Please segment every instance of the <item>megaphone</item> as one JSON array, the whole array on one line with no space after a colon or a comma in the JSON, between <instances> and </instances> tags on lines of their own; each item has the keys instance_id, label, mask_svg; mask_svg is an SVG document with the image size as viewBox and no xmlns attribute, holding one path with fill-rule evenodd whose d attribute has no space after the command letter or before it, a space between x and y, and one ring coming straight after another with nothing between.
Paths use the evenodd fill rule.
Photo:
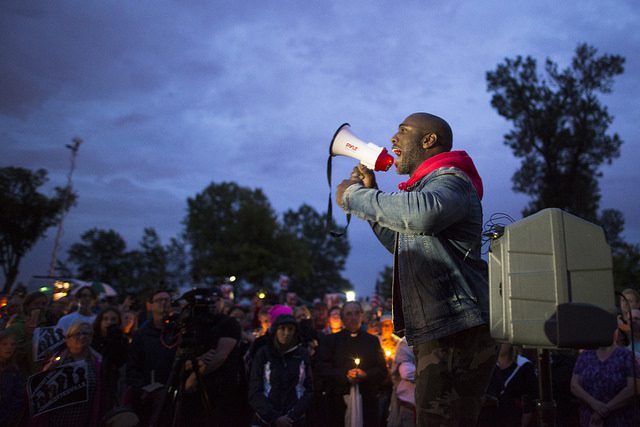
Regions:
<instances>
[{"instance_id":1,"label":"megaphone","mask_svg":"<svg viewBox=\"0 0 640 427\"><path fill-rule=\"evenodd\" d=\"M346 156L354 158L358 160L367 167L376 171L387 171L394 162L394 158L387 152L386 148L362 141L351 132L349 123L344 123L338 128L333 137L330 147L330 156Z\"/></svg>"}]
</instances>

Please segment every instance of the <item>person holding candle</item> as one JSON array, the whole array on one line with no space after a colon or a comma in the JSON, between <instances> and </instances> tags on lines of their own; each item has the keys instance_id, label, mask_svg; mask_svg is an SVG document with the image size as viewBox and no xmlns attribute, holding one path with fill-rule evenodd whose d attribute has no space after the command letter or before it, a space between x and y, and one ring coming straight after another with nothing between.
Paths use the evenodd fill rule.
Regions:
<instances>
[{"instance_id":1,"label":"person holding candle","mask_svg":"<svg viewBox=\"0 0 640 427\"><path fill-rule=\"evenodd\" d=\"M325 337L318 350L318 371L321 376L331 404L327 405L328 426L340 426L344 425L345 412L347 408L345 397L349 396L351 385L357 384L362 400L362 405L364 426L379 426L376 395L379 387L388 375L383 352L378 338L362 330L363 314L362 308L358 302L352 301L346 303L342 308L342 319L345 329L337 333L331 334Z\"/></svg>"}]
</instances>

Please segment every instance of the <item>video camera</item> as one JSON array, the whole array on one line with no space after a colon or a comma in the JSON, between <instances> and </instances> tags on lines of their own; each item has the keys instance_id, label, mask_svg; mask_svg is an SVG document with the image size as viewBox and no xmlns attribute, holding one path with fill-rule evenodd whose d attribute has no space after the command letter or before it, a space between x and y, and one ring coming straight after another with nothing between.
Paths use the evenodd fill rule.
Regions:
<instances>
[{"instance_id":1,"label":"video camera","mask_svg":"<svg viewBox=\"0 0 640 427\"><path fill-rule=\"evenodd\" d=\"M179 311L171 313L163 318L163 335L175 337L178 341L180 350L188 354L195 355L201 354L208 350L206 339L207 333L211 328L216 312L216 304L221 295L215 290L198 288L190 291L186 293L175 302L179 303L182 301L186 303Z\"/></svg>"}]
</instances>

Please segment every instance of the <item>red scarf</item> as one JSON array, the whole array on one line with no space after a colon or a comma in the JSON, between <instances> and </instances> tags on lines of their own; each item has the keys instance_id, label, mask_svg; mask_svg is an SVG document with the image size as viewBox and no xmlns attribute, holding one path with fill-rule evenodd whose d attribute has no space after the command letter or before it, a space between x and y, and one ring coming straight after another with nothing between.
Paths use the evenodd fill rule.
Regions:
<instances>
[{"instance_id":1,"label":"red scarf","mask_svg":"<svg viewBox=\"0 0 640 427\"><path fill-rule=\"evenodd\" d=\"M424 161L414 172L408 181L400 183L397 187L402 191L406 191L425 176L434 170L445 167L455 167L465 173L473 185L480 199L483 197L483 186L482 181L478 173L472 160L465 151L451 151L436 155Z\"/></svg>"}]
</instances>

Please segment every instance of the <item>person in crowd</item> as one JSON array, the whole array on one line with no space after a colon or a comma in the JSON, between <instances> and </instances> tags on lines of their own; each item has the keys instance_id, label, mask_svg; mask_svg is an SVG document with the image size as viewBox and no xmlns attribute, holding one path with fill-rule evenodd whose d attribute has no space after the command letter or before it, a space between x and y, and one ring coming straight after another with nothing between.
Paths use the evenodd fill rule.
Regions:
<instances>
[{"instance_id":1,"label":"person in crowd","mask_svg":"<svg viewBox=\"0 0 640 427\"><path fill-rule=\"evenodd\" d=\"M92 324L96 316L93 311L93 308L97 302L98 296L97 292L90 286L82 286L75 292L75 296L78 302L78 309L75 311L61 317L56 326L61 329L65 333L71 324L78 322L84 322Z\"/></svg>"},{"instance_id":2,"label":"person in crowd","mask_svg":"<svg viewBox=\"0 0 640 427\"><path fill-rule=\"evenodd\" d=\"M378 394L380 419L384 420L388 418L388 413L391 397L393 390L393 384L391 376L391 371L396 352L397 347L401 339L393 333L393 323L390 315L384 313L378 322L380 331L378 335L385 358L385 360L389 374L381 386Z\"/></svg>"},{"instance_id":3,"label":"person in crowd","mask_svg":"<svg viewBox=\"0 0 640 427\"><path fill-rule=\"evenodd\" d=\"M491 378L479 420L478 427L526 427L532 425L538 390L538 383L533 363L518 353L517 349L510 343L501 343L497 362Z\"/></svg>"},{"instance_id":4,"label":"person in crowd","mask_svg":"<svg viewBox=\"0 0 640 427\"><path fill-rule=\"evenodd\" d=\"M629 332L629 343L627 347L635 353L636 357L640 359L640 309L630 309L630 323L632 327Z\"/></svg>"},{"instance_id":5,"label":"person in crowd","mask_svg":"<svg viewBox=\"0 0 640 427\"><path fill-rule=\"evenodd\" d=\"M241 328L241 342L239 346L243 355L247 352L251 344L255 338L250 329L250 324L248 318L247 319L248 314L246 309L239 305L234 305L229 311L228 315L237 320Z\"/></svg>"},{"instance_id":6,"label":"person in crowd","mask_svg":"<svg viewBox=\"0 0 640 427\"><path fill-rule=\"evenodd\" d=\"M252 297L251 303L251 324L252 330L257 331L262 329L262 324L261 326L259 315L261 311L263 311L265 305L265 299L261 298L257 294ZM264 310L264 314L268 314L268 309Z\"/></svg>"},{"instance_id":7,"label":"person in crowd","mask_svg":"<svg viewBox=\"0 0 640 427\"><path fill-rule=\"evenodd\" d=\"M23 419L25 406L24 395L25 395L24 380L16 363L16 342L15 337L9 332L5 330L0 331L0 425L5 426L16 426L20 425Z\"/></svg>"},{"instance_id":8,"label":"person in crowd","mask_svg":"<svg viewBox=\"0 0 640 427\"><path fill-rule=\"evenodd\" d=\"M292 315L293 313L292 308L285 305L277 304L273 306L264 306L262 310L267 309L268 318L262 317L260 321L263 328L268 325L268 327L263 334L259 336L255 339L250 347L245 359L246 365L250 370L251 368L253 359L257 353L259 349L273 338L271 332L271 326L273 322L279 315L284 314Z\"/></svg>"},{"instance_id":9,"label":"person in crowd","mask_svg":"<svg viewBox=\"0 0 640 427\"><path fill-rule=\"evenodd\" d=\"M393 384L393 392L390 400L389 413L387 421L387 427L411 427L415 426L415 359L411 348L407 343L406 338L402 338L397 347L391 370L391 376Z\"/></svg>"},{"instance_id":10,"label":"person in crowd","mask_svg":"<svg viewBox=\"0 0 640 427\"><path fill-rule=\"evenodd\" d=\"M311 312L306 305L298 305L293 308L293 314L295 318L298 323L302 320L311 320L312 318Z\"/></svg>"},{"instance_id":11,"label":"person in crowd","mask_svg":"<svg viewBox=\"0 0 640 427\"><path fill-rule=\"evenodd\" d=\"M603 426L630 427L640 425L640 417L634 406L634 375L640 374L640 366L630 349L616 345L615 336L611 345L593 350L585 350L580 353L576 362L571 380L571 391L580 401L580 425L585 427L590 426Z\"/></svg>"},{"instance_id":12,"label":"person in crowd","mask_svg":"<svg viewBox=\"0 0 640 427\"><path fill-rule=\"evenodd\" d=\"M299 299L297 293L293 292L287 292L286 295L286 305L287 305L293 308L297 307L299 304Z\"/></svg>"},{"instance_id":13,"label":"person in crowd","mask_svg":"<svg viewBox=\"0 0 640 427\"><path fill-rule=\"evenodd\" d=\"M322 334L314 328L310 310L304 305L296 306L293 312L298 325L298 332L303 345L305 345L312 361L314 360L315 356Z\"/></svg>"},{"instance_id":14,"label":"person in crowd","mask_svg":"<svg viewBox=\"0 0 640 427\"><path fill-rule=\"evenodd\" d=\"M340 306L334 306L329 310L327 323L325 327L322 331L325 335L341 332L344 328L342 320L342 316L341 314L342 310Z\"/></svg>"},{"instance_id":15,"label":"person in crowd","mask_svg":"<svg viewBox=\"0 0 640 427\"><path fill-rule=\"evenodd\" d=\"M51 301L48 308L45 313L47 323L53 325L57 324L61 317L65 315L68 303L68 297L65 296L56 300Z\"/></svg>"},{"instance_id":16,"label":"person in crowd","mask_svg":"<svg viewBox=\"0 0 640 427\"><path fill-rule=\"evenodd\" d=\"M312 372L313 396L307 410L306 423L310 426L322 425L323 416L322 393L323 389L320 377L317 373L317 354L318 349L321 344L324 334L315 328L311 311L304 305L300 305L294 309L294 316L298 324L298 332L302 345L304 345L307 351Z\"/></svg>"},{"instance_id":17,"label":"person in crowd","mask_svg":"<svg viewBox=\"0 0 640 427\"><path fill-rule=\"evenodd\" d=\"M323 302L319 301L314 304L312 310L312 316L314 327L317 331L322 332L326 328L329 316L329 312L327 304Z\"/></svg>"},{"instance_id":18,"label":"person in crowd","mask_svg":"<svg viewBox=\"0 0 640 427\"><path fill-rule=\"evenodd\" d=\"M108 409L120 404L123 390L123 386L120 381L124 376L122 370L126 361L129 341L122 331L121 326L122 321L120 311L115 307L110 307L102 310L96 317L93 324L93 334L91 346L95 350L103 357L103 369L105 376L108 404Z\"/></svg>"},{"instance_id":19,"label":"person in crowd","mask_svg":"<svg viewBox=\"0 0 640 427\"><path fill-rule=\"evenodd\" d=\"M369 221L378 239L394 255L393 307L394 327L405 334L416 355L418 369L416 375L416 400L418 425L441 423L448 425L474 425L480 412L481 400L491 375L496 356L496 346L489 332L487 266L481 257L482 227L482 181L471 158L463 151L451 151L453 137L449 124L441 118L429 113L414 113L403 120L391 141L397 174L410 176L409 180L399 185L400 192L387 193L378 190L373 172L361 164L355 167L350 178L337 185L336 200L346 213ZM460 356L450 360L452 353Z\"/></svg>"},{"instance_id":20,"label":"person in crowd","mask_svg":"<svg viewBox=\"0 0 640 427\"><path fill-rule=\"evenodd\" d=\"M24 298L19 295L15 294L7 297L6 305L0 309L0 331L6 328L9 321L12 317L23 313L23 302Z\"/></svg>"},{"instance_id":21,"label":"person in crowd","mask_svg":"<svg viewBox=\"0 0 640 427\"><path fill-rule=\"evenodd\" d=\"M236 305L229 311L229 316L235 319L239 323L241 331L241 337L238 346L238 351L242 358L243 367L245 375L245 382L248 383L248 378L251 368L248 364L249 356L249 351L255 339L255 338L250 329L250 323L247 317L249 312L242 306Z\"/></svg>"},{"instance_id":22,"label":"person in crowd","mask_svg":"<svg viewBox=\"0 0 640 427\"><path fill-rule=\"evenodd\" d=\"M122 331L126 338L127 337L128 342L131 342L133 335L133 333L137 330L138 326L138 317L135 311L130 310L122 312Z\"/></svg>"},{"instance_id":23,"label":"person in crowd","mask_svg":"<svg viewBox=\"0 0 640 427\"><path fill-rule=\"evenodd\" d=\"M257 316L259 328L256 331L256 338L263 336L268 332L271 325L271 318L270 311L274 308L270 305L264 305L258 312Z\"/></svg>"},{"instance_id":24,"label":"person in crowd","mask_svg":"<svg viewBox=\"0 0 640 427\"><path fill-rule=\"evenodd\" d=\"M622 314L622 319L626 322L628 322L630 318L630 311L633 309L640 309L640 292L633 288L626 288L621 292L620 301L620 306Z\"/></svg>"},{"instance_id":25,"label":"person in crowd","mask_svg":"<svg viewBox=\"0 0 640 427\"><path fill-rule=\"evenodd\" d=\"M386 314L382 316L380 321L381 329L380 339L382 348L385 354L385 358L390 366L395 357L396 349L401 340L400 338L393 333L393 324L391 316Z\"/></svg>"},{"instance_id":26,"label":"person in crowd","mask_svg":"<svg viewBox=\"0 0 640 427\"><path fill-rule=\"evenodd\" d=\"M13 316L7 324L7 328L15 337L17 346L16 355L18 366L22 374L25 378L39 371L43 363L34 361L32 349L32 339L34 330L38 327L51 326L46 323L45 312L48 305L48 298L44 293L36 291L29 294L23 299L23 312Z\"/></svg>"},{"instance_id":27,"label":"person in crowd","mask_svg":"<svg viewBox=\"0 0 640 427\"><path fill-rule=\"evenodd\" d=\"M345 329L336 333L327 335L319 349L318 362L318 372L323 378L323 384L330 397L327 409L329 419L327 424L333 426L343 425L347 408L345 396L349 396L351 384L358 384L362 402L363 419L365 427L378 425L378 406L376 397L377 389L387 376L387 370L382 350L378 338L362 331L363 313L361 305L355 301L345 302L342 308L342 318Z\"/></svg>"},{"instance_id":28,"label":"person in crowd","mask_svg":"<svg viewBox=\"0 0 640 427\"><path fill-rule=\"evenodd\" d=\"M241 339L241 328L239 323L233 318L224 313L224 299L220 297L220 292L216 289L213 293L213 312L208 322L197 324L203 327L197 334L206 345L207 351L198 357L198 369L209 399L212 404L212 412L208 414L195 393L187 407L193 408L191 414L202 414L202 418L194 418L194 422L202 422L201 419L208 420L208 425L215 426L233 427L245 424L248 417L246 375L242 361L241 349L238 345ZM193 371L186 382L187 390L197 391L197 376ZM184 425L192 425L188 422Z\"/></svg>"},{"instance_id":29,"label":"person in crowd","mask_svg":"<svg viewBox=\"0 0 640 427\"><path fill-rule=\"evenodd\" d=\"M87 400L60 407L51 411L32 417L32 426L99 426L103 416L106 412L106 394L101 355L90 347L93 331L91 324L84 322L76 322L68 327L65 334L65 341L66 347L58 354L51 358L42 371L52 370L74 362L86 361L86 371L83 375L87 382Z\"/></svg>"},{"instance_id":30,"label":"person in crowd","mask_svg":"<svg viewBox=\"0 0 640 427\"><path fill-rule=\"evenodd\" d=\"M381 334L381 324L380 320L374 317L370 317L369 319L366 319L367 315L365 314L366 329L369 334L377 336L380 338Z\"/></svg>"},{"instance_id":31,"label":"person in crowd","mask_svg":"<svg viewBox=\"0 0 640 427\"><path fill-rule=\"evenodd\" d=\"M276 318L272 325L271 340L259 350L253 361L250 379L249 394L249 401L255 412L254 425L286 427L301 426L307 425L304 416L313 394L310 364L308 354L297 333L297 323L293 315L283 314Z\"/></svg>"},{"instance_id":32,"label":"person in crowd","mask_svg":"<svg viewBox=\"0 0 640 427\"><path fill-rule=\"evenodd\" d=\"M167 384L175 358L177 341L173 341L170 337L163 333L163 318L168 315L171 304L171 295L167 290L161 289L152 293L149 298L152 319L147 321L133 334L133 338L129 346L126 365L126 383L130 392L128 403L140 417L141 425L148 425L152 417L164 409L157 407L162 403L164 390L163 386Z\"/></svg>"}]
</instances>

